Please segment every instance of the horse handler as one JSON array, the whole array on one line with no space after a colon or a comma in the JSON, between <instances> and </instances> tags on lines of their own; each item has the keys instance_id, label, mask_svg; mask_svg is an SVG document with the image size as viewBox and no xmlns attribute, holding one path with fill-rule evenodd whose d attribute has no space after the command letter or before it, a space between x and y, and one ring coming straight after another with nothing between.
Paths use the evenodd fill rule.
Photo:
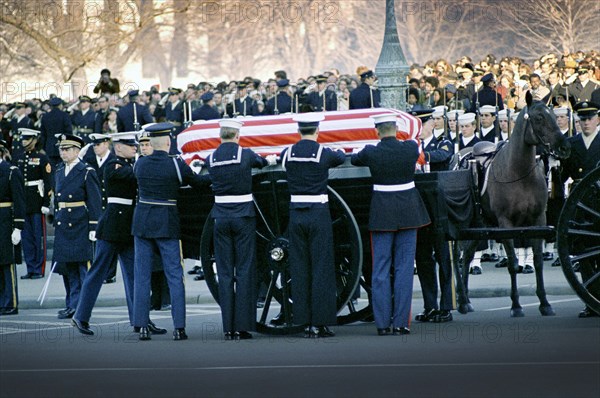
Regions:
<instances>
[{"instance_id":1,"label":"horse handler","mask_svg":"<svg viewBox=\"0 0 600 398\"><path fill-rule=\"evenodd\" d=\"M430 219L423 201L414 184L414 173L419 154L419 144L414 140L399 141L396 137L397 129L396 125L397 117L394 113L373 116L378 135L381 140L376 146L369 145L351 157L352 165L369 167L373 182L373 193L370 207L369 228L371 235L373 263L372 284L372 295L374 318L379 335L397 334L401 335L410 334L410 316L413 280L413 267L415 258L417 229L430 223ZM394 271L393 292L390 277L391 266Z\"/></svg>"}]
</instances>

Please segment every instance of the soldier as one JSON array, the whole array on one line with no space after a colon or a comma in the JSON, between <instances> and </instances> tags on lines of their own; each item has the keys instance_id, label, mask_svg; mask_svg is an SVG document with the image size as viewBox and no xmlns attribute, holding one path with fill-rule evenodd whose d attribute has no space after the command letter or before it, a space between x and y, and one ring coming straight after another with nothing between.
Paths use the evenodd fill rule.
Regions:
<instances>
[{"instance_id":1,"label":"soldier","mask_svg":"<svg viewBox=\"0 0 600 398\"><path fill-rule=\"evenodd\" d=\"M312 91L308 94L307 103L312 106L313 111L317 112L320 111L330 111L337 110L337 96L335 92L327 89L327 77L322 75L318 75L316 79L316 83L317 85L316 90Z\"/></svg>"},{"instance_id":2,"label":"soldier","mask_svg":"<svg viewBox=\"0 0 600 398\"><path fill-rule=\"evenodd\" d=\"M299 114L294 119L298 124L298 131L302 139L282 152L282 164L287 173L289 191L291 195L289 223L290 257L290 273L292 280L293 314L295 324L306 325L304 337L311 338L331 337L335 334L326 326L336 323L336 294L332 226L328 202L327 186L329 169L341 165L345 159L344 151L334 151L321 145L317 141L319 133L319 123L324 117L320 114Z\"/></svg>"},{"instance_id":3,"label":"soldier","mask_svg":"<svg viewBox=\"0 0 600 398\"><path fill-rule=\"evenodd\" d=\"M265 113L270 115L274 115L292 112L292 109L294 109L294 103L290 95L288 90L289 86L289 79L281 79L276 82L278 93L268 100L265 109Z\"/></svg>"},{"instance_id":4,"label":"soldier","mask_svg":"<svg viewBox=\"0 0 600 398\"><path fill-rule=\"evenodd\" d=\"M424 311L416 316L415 320L421 322L447 322L452 321L452 272L449 249L448 245L443 236L437 236L434 231L427 227L418 230L417 236L416 257L417 272L422 289L424 304ZM425 159L430 166L430 171L439 171L448 170L449 162L454 152L452 143L444 138L438 139L431 133L433 123L430 118L435 115L426 111L417 115L423 123L420 138L422 142ZM436 262L439 267L439 276L440 298L439 307L437 302L438 292L438 284L436 278Z\"/></svg>"},{"instance_id":5,"label":"soldier","mask_svg":"<svg viewBox=\"0 0 600 398\"><path fill-rule=\"evenodd\" d=\"M96 113L90 108L91 98L87 96L83 95L79 97L79 110L76 110L71 116L71 122L73 126L73 134L82 138L86 144L91 142L90 134L94 133L96 121Z\"/></svg>"},{"instance_id":6,"label":"soldier","mask_svg":"<svg viewBox=\"0 0 600 398\"><path fill-rule=\"evenodd\" d=\"M101 77L96 85L93 90L94 94L100 93L101 95L108 94L119 94L120 90L119 80L115 78L110 78L111 74L110 70L105 68L101 70Z\"/></svg>"},{"instance_id":7,"label":"soldier","mask_svg":"<svg viewBox=\"0 0 600 398\"><path fill-rule=\"evenodd\" d=\"M94 128L94 133L99 134L103 133L103 126L107 118L107 115L109 111L109 105L108 98L103 95L97 99L98 109L95 115Z\"/></svg>"},{"instance_id":8,"label":"soldier","mask_svg":"<svg viewBox=\"0 0 600 398\"><path fill-rule=\"evenodd\" d=\"M443 106L437 106L430 110L425 113L430 114L427 120L432 119L434 123L433 128L433 136L437 139L444 138L446 130L445 111L447 111L447 107Z\"/></svg>"},{"instance_id":9,"label":"soldier","mask_svg":"<svg viewBox=\"0 0 600 398\"><path fill-rule=\"evenodd\" d=\"M182 102L180 97L182 90L178 88L168 88L168 101L165 107L165 117L167 122L171 123L174 127L171 137L171 150L170 154L173 155L180 153L177 149L177 135L183 130L184 114L184 103Z\"/></svg>"},{"instance_id":10,"label":"soldier","mask_svg":"<svg viewBox=\"0 0 600 398\"><path fill-rule=\"evenodd\" d=\"M23 179L18 167L12 165L7 161L8 153L7 142L0 138L0 225L4 226L0 230L0 316L18 314L18 297L15 258L15 246L21 242L21 232L24 228L25 208L25 202L23 188Z\"/></svg>"},{"instance_id":11,"label":"soldier","mask_svg":"<svg viewBox=\"0 0 600 398\"><path fill-rule=\"evenodd\" d=\"M209 91L203 94L202 94L201 98L203 105L192 112L192 121L201 120L206 120L221 119L221 115L214 107L214 99L213 101L214 94Z\"/></svg>"},{"instance_id":12,"label":"soldier","mask_svg":"<svg viewBox=\"0 0 600 398\"><path fill-rule=\"evenodd\" d=\"M449 127L448 134L448 139L454 144L456 141L456 135L460 133L459 125L458 120L459 117L464 114L464 110L454 110L447 112L448 126Z\"/></svg>"},{"instance_id":13,"label":"soldier","mask_svg":"<svg viewBox=\"0 0 600 398\"><path fill-rule=\"evenodd\" d=\"M51 110L43 116L41 126L40 145L48 157L52 168L52 172L56 171L56 167L61 161L57 144L58 140L57 137L62 134L72 134L72 125L68 114L62 110L62 101L59 97L54 97L49 100L49 105L51 106Z\"/></svg>"},{"instance_id":14,"label":"soldier","mask_svg":"<svg viewBox=\"0 0 600 398\"><path fill-rule=\"evenodd\" d=\"M82 138L68 134L61 134L59 144L59 149L63 163L56 170L54 181L55 216L54 220L55 234L53 258L58 273L62 274L66 292L66 309L59 311L58 318L63 319L71 318L77 308L81 287L90 262L93 256L92 243L96 240L95 232L99 216L101 212L101 196L98 178L94 169L79 160L78 156L84 142Z\"/></svg>"},{"instance_id":15,"label":"soldier","mask_svg":"<svg viewBox=\"0 0 600 398\"><path fill-rule=\"evenodd\" d=\"M372 284L373 312L377 329L379 335L395 334L400 335L410 334L410 314L417 233L417 229L430 223L426 208L414 184L414 171L419 155L419 145L413 140L400 141L396 138L397 128L397 114L382 114L373 117L380 141L376 146L367 145L362 151L352 155L351 161L353 165L369 167L373 181L373 193L370 207L368 227L371 235L373 263ZM390 276L392 268L394 273L393 289ZM428 130L431 135L433 121L429 123Z\"/></svg>"},{"instance_id":16,"label":"soldier","mask_svg":"<svg viewBox=\"0 0 600 398\"><path fill-rule=\"evenodd\" d=\"M118 257L121 267L130 322L133 326L134 252L133 237L131 233L131 225L135 203L136 193L136 182L133 169L137 147L136 132L117 133L113 136L115 156L106 161L105 181L108 198L108 206L100 218L97 229L97 237L94 261L84 280L78 305L71 324L83 334L92 335L95 333L89 328L89 320L103 282L112 264L116 262ZM167 330L156 327L154 323L150 321L148 327L152 334L166 334Z\"/></svg>"},{"instance_id":17,"label":"soldier","mask_svg":"<svg viewBox=\"0 0 600 398\"><path fill-rule=\"evenodd\" d=\"M44 277L46 258L46 228L44 215L49 213L51 182L51 166L46 155L37 150L36 146L38 141L39 131L30 129L19 129L20 135L25 150L13 157L13 161L19 168L24 180L25 210L25 224L22 233L22 241L24 256L27 267L27 274L22 276L21 279L38 279Z\"/></svg>"},{"instance_id":18,"label":"soldier","mask_svg":"<svg viewBox=\"0 0 600 398\"><path fill-rule=\"evenodd\" d=\"M504 109L504 106L501 95L495 90L496 84L494 76L492 73L488 73L481 78L483 85L481 89L474 94L471 99L471 104L470 113L478 113L480 112L479 108L485 105L489 105L495 108L497 106L499 110Z\"/></svg>"},{"instance_id":19,"label":"soldier","mask_svg":"<svg viewBox=\"0 0 600 398\"><path fill-rule=\"evenodd\" d=\"M130 102L119 110L117 116L117 124L119 132L134 131L138 131L140 126L150 123L154 121L147 106L138 103L139 90L130 90L127 94Z\"/></svg>"},{"instance_id":20,"label":"soldier","mask_svg":"<svg viewBox=\"0 0 600 398\"><path fill-rule=\"evenodd\" d=\"M556 121L562 134L566 137L570 136L569 135L570 120L569 119L569 108L565 107L558 107L552 109L556 117Z\"/></svg>"},{"instance_id":21,"label":"soldier","mask_svg":"<svg viewBox=\"0 0 600 398\"><path fill-rule=\"evenodd\" d=\"M99 180L102 197L102 212L107 208L107 197L104 178L105 166L109 160L115 159L115 155L110 150L111 135L105 134L92 134L90 137L91 144L93 147L93 151L86 150L85 154L80 158L95 170Z\"/></svg>"},{"instance_id":22,"label":"soldier","mask_svg":"<svg viewBox=\"0 0 600 398\"><path fill-rule=\"evenodd\" d=\"M504 109L498 112L498 121L500 129L501 137L500 141L507 141L509 138L510 134L512 131L509 131L508 114L508 109ZM515 125L511 123L511 129Z\"/></svg>"},{"instance_id":23,"label":"soldier","mask_svg":"<svg viewBox=\"0 0 600 398\"><path fill-rule=\"evenodd\" d=\"M481 141L485 141L494 143L498 137L498 131L496 120L496 107L489 105L484 105L479 108L480 116L480 120L481 126L480 137Z\"/></svg>"},{"instance_id":24,"label":"soldier","mask_svg":"<svg viewBox=\"0 0 600 398\"><path fill-rule=\"evenodd\" d=\"M177 198L179 187L188 184L197 187L207 186L208 179L195 175L188 165L180 159L168 156L171 143L169 135L173 127L170 123L158 123L144 129L148 132L153 150L151 155L142 157L137 161L134 169L139 191L139 200L134 212L132 227L136 255L134 266L134 327L139 328L139 340L150 340L149 318L150 302L150 285L153 251L157 250L160 254L170 290L174 327L173 340L187 340L185 329L185 290L183 282L183 271L179 237L180 233L177 205Z\"/></svg>"},{"instance_id":25,"label":"soldier","mask_svg":"<svg viewBox=\"0 0 600 398\"><path fill-rule=\"evenodd\" d=\"M569 93L574 96L576 102L589 102L591 99L592 93L600 87L597 83L591 81L590 77L593 76L594 71L594 67L583 64L577 69L577 73L567 80L569 84Z\"/></svg>"},{"instance_id":26,"label":"soldier","mask_svg":"<svg viewBox=\"0 0 600 398\"><path fill-rule=\"evenodd\" d=\"M380 107L380 91L374 87L376 81L376 77L373 71L364 66L357 68L357 73L360 77L361 81L360 85L350 93L349 102L349 109L359 109Z\"/></svg>"},{"instance_id":27,"label":"soldier","mask_svg":"<svg viewBox=\"0 0 600 398\"><path fill-rule=\"evenodd\" d=\"M235 108L235 115L233 112L228 116L233 117L238 115L243 116L253 116L258 115L258 111L256 107L255 101L247 95L247 84L242 82L237 87L239 95L239 98L235 99L234 102L235 106L231 109Z\"/></svg>"},{"instance_id":28,"label":"soldier","mask_svg":"<svg viewBox=\"0 0 600 398\"><path fill-rule=\"evenodd\" d=\"M479 138L475 136L476 124L476 115L473 113L465 113L459 117L459 128L461 132L459 143L459 151L465 148L474 146L477 142L481 142Z\"/></svg>"},{"instance_id":29,"label":"soldier","mask_svg":"<svg viewBox=\"0 0 600 398\"><path fill-rule=\"evenodd\" d=\"M25 114L27 105L23 102L19 102L15 104L14 113L12 116L10 123L11 124L12 148L12 152L13 156L17 154L22 151L23 147L22 143L20 141L19 129L24 128L30 129L33 128L33 123L31 119Z\"/></svg>"},{"instance_id":30,"label":"soldier","mask_svg":"<svg viewBox=\"0 0 600 398\"><path fill-rule=\"evenodd\" d=\"M252 168L263 168L269 162L249 149L244 149L238 145L242 122L231 118L219 121L221 144L206 160L215 196L215 203L210 215L215 219L214 232L215 257L219 279L219 303L221 308L224 336L226 340L252 338L250 331L255 330L256 316L256 283L255 212L251 190L252 186Z\"/></svg>"}]
</instances>

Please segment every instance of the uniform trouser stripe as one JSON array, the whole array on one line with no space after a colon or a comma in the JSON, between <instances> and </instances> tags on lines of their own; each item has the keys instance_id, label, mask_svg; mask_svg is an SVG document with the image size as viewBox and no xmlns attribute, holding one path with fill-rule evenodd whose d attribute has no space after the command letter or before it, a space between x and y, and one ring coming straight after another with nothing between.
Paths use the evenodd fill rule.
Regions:
<instances>
[{"instance_id":1,"label":"uniform trouser stripe","mask_svg":"<svg viewBox=\"0 0 600 398\"><path fill-rule=\"evenodd\" d=\"M15 264L11 264L10 266L10 270L12 289L12 308L17 308L18 306L18 291L16 275L16 268Z\"/></svg>"}]
</instances>

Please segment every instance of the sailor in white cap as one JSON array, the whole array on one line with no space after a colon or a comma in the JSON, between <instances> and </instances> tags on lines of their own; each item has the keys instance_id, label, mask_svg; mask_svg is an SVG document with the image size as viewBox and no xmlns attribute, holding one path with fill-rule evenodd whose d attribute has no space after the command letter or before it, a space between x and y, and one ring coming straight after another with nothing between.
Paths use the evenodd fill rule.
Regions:
<instances>
[{"instance_id":1,"label":"sailor in white cap","mask_svg":"<svg viewBox=\"0 0 600 398\"><path fill-rule=\"evenodd\" d=\"M477 142L481 142L479 138L475 136L476 124L476 113L466 113L458 117L459 123L459 127L461 134L459 145L459 151L467 147L473 147Z\"/></svg>"},{"instance_id":2,"label":"sailor in white cap","mask_svg":"<svg viewBox=\"0 0 600 398\"><path fill-rule=\"evenodd\" d=\"M479 138L483 141L495 142L497 138L496 115L496 107L489 105L485 105L480 107L479 111L481 120L480 119L481 129Z\"/></svg>"},{"instance_id":3,"label":"sailor in white cap","mask_svg":"<svg viewBox=\"0 0 600 398\"><path fill-rule=\"evenodd\" d=\"M460 109L447 112L447 116L448 124L449 128L448 139L454 143L456 142L456 135L461 131L458 127L458 118L466 112Z\"/></svg>"},{"instance_id":4,"label":"sailor in white cap","mask_svg":"<svg viewBox=\"0 0 600 398\"><path fill-rule=\"evenodd\" d=\"M445 134L446 130L446 125L445 112L447 111L447 107L442 105L443 106L437 106L432 108L433 112L432 117L434 122L433 135L437 140L442 139Z\"/></svg>"},{"instance_id":5,"label":"sailor in white cap","mask_svg":"<svg viewBox=\"0 0 600 398\"><path fill-rule=\"evenodd\" d=\"M554 115L555 113L557 123L563 135L568 136L569 130L570 119L569 117L571 112L569 108L565 107L558 107L553 109Z\"/></svg>"}]
</instances>

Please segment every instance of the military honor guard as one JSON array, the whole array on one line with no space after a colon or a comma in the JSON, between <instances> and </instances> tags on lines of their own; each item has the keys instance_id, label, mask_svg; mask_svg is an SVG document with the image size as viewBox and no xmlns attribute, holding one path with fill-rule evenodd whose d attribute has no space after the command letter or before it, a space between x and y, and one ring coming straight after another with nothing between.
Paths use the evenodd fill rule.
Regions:
<instances>
[{"instance_id":1,"label":"military honor guard","mask_svg":"<svg viewBox=\"0 0 600 398\"><path fill-rule=\"evenodd\" d=\"M424 311L415 317L415 321L426 322L447 322L452 320L452 272L449 248L444 236L439 236L430 228L426 227L418 230L417 236L416 257L417 274L421 285L424 304ZM442 137L440 141L432 133L433 123L429 117L433 116L426 111L416 115L422 122L421 137L425 159L430 166L430 171L439 171L448 170L449 161L454 152L452 143ZM438 276L439 282L440 300L438 306ZM439 267L439 274L437 273L436 262Z\"/></svg>"},{"instance_id":2,"label":"military honor guard","mask_svg":"<svg viewBox=\"0 0 600 398\"><path fill-rule=\"evenodd\" d=\"M265 109L265 113L270 115L274 115L292 112L294 108L294 102L288 91L289 85L289 79L281 79L276 82L277 88L277 94L268 100Z\"/></svg>"},{"instance_id":3,"label":"military honor guard","mask_svg":"<svg viewBox=\"0 0 600 398\"><path fill-rule=\"evenodd\" d=\"M49 100L50 111L43 116L41 123L40 145L45 152L49 159L52 167L52 172L56 171L56 165L62 162L59 152L58 145L58 137L62 134L72 134L72 125L69 116L62 108L63 101L59 97L54 97Z\"/></svg>"},{"instance_id":4,"label":"military honor guard","mask_svg":"<svg viewBox=\"0 0 600 398\"><path fill-rule=\"evenodd\" d=\"M19 133L19 129L24 128L31 129L34 127L31 119L26 114L26 109L27 105L22 102L16 102L14 109L14 113L12 116L10 123L11 127L12 145L12 152L13 156L19 152L22 151L23 147Z\"/></svg>"},{"instance_id":5,"label":"military honor guard","mask_svg":"<svg viewBox=\"0 0 600 398\"><path fill-rule=\"evenodd\" d=\"M570 128L570 109L566 107L557 107L552 110L556 117L556 121L562 134L566 137L570 136L572 132Z\"/></svg>"},{"instance_id":6,"label":"military honor guard","mask_svg":"<svg viewBox=\"0 0 600 398\"><path fill-rule=\"evenodd\" d=\"M574 110L580 118L581 128L581 133L568 139L571 145L571 155L563 162L562 181L566 181L569 177L576 183L597 167L600 161L600 120L599 113L600 105L592 102L580 102L575 105ZM580 260L581 275L584 283L590 279L600 265L595 258L589 258ZM587 306L578 315L583 318L587 317L598 316L592 309Z\"/></svg>"},{"instance_id":7,"label":"military honor guard","mask_svg":"<svg viewBox=\"0 0 600 398\"><path fill-rule=\"evenodd\" d=\"M481 79L482 85L481 89L474 93L471 99L471 104L470 113L481 113L479 108L485 105L489 105L495 108L497 106L499 110L504 109L503 101L501 96L495 89L496 85L495 76L491 73L486 73Z\"/></svg>"},{"instance_id":8,"label":"military honor guard","mask_svg":"<svg viewBox=\"0 0 600 398\"><path fill-rule=\"evenodd\" d=\"M177 149L177 136L184 128L183 124L184 122L184 104L180 97L182 90L178 88L174 88L170 87L168 91L168 101L165 107L165 119L174 126L171 136L172 143L171 144L170 154L174 155L180 153Z\"/></svg>"},{"instance_id":9,"label":"military honor guard","mask_svg":"<svg viewBox=\"0 0 600 398\"><path fill-rule=\"evenodd\" d=\"M569 86L569 92L575 99L577 103L590 102L594 91L600 88L600 85L594 82L590 79L594 74L594 68L584 64L577 69L577 73L573 77L574 81Z\"/></svg>"},{"instance_id":10,"label":"military honor guard","mask_svg":"<svg viewBox=\"0 0 600 398\"><path fill-rule=\"evenodd\" d=\"M346 158L342 150L335 151L318 143L319 123L323 118L322 114L305 113L295 117L301 139L294 145L281 151L282 165L286 171L289 191L291 195L289 220L290 268L293 304L293 320L295 324L306 325L305 338L317 338L335 336L328 326L336 323L336 290L332 223L329 209L327 188L329 169L341 165Z\"/></svg>"},{"instance_id":11,"label":"military honor guard","mask_svg":"<svg viewBox=\"0 0 600 398\"><path fill-rule=\"evenodd\" d=\"M361 81L360 85L350 93L349 102L349 109L359 109L380 107L380 91L375 87L376 77L373 71L363 66L357 68L357 73L360 77Z\"/></svg>"},{"instance_id":12,"label":"military honor guard","mask_svg":"<svg viewBox=\"0 0 600 398\"><path fill-rule=\"evenodd\" d=\"M234 100L232 110L230 117L241 116L253 116L258 115L258 110L255 103L254 99L248 96L247 89L247 84L243 82L237 85L238 93L239 97Z\"/></svg>"},{"instance_id":13,"label":"military honor guard","mask_svg":"<svg viewBox=\"0 0 600 398\"><path fill-rule=\"evenodd\" d=\"M481 140L475 135L476 127L476 113L465 113L459 117L459 126L461 133L459 143L459 151L465 148L474 146L478 142Z\"/></svg>"},{"instance_id":14,"label":"military honor guard","mask_svg":"<svg viewBox=\"0 0 600 398\"><path fill-rule=\"evenodd\" d=\"M129 101L126 105L119 109L117 116L117 126L119 132L136 131L140 131L140 126L154 122L153 118L147 106L138 102L139 98L139 90L130 90L127 94Z\"/></svg>"},{"instance_id":15,"label":"military honor guard","mask_svg":"<svg viewBox=\"0 0 600 398\"><path fill-rule=\"evenodd\" d=\"M214 105L214 94L209 91L201 95L202 106L192 111L192 121L201 120L208 120L221 119L221 114L216 109Z\"/></svg>"},{"instance_id":16,"label":"military honor guard","mask_svg":"<svg viewBox=\"0 0 600 398\"><path fill-rule=\"evenodd\" d=\"M316 90L309 92L307 99L307 103L311 106L313 111L317 112L324 111L330 111L337 110L337 96L335 92L327 89L327 77L322 75L318 75L316 79Z\"/></svg>"},{"instance_id":17,"label":"military honor guard","mask_svg":"<svg viewBox=\"0 0 600 398\"><path fill-rule=\"evenodd\" d=\"M18 168L7 161L6 157L8 150L6 141L0 139L0 225L3 225L0 229L0 316L18 314L18 296L15 260L15 246L21 242L21 232L24 228L25 208L25 201L23 189L24 185L22 176Z\"/></svg>"},{"instance_id":18,"label":"military honor guard","mask_svg":"<svg viewBox=\"0 0 600 398\"><path fill-rule=\"evenodd\" d=\"M82 334L93 335L89 322L92 310L99 294L102 284L110 270L111 265L119 260L122 272L129 319L133 326L134 273L134 247L131 227L137 192L136 188L137 184L133 171L133 167L138 145L136 132L115 133L113 137L115 156L106 162L105 181L106 190L108 197L108 206L100 218L96 232L96 243L94 260L85 278L81 291L79 302L72 320L73 326ZM150 321L148 325L151 334L164 334L168 331L157 327Z\"/></svg>"},{"instance_id":19,"label":"military honor guard","mask_svg":"<svg viewBox=\"0 0 600 398\"><path fill-rule=\"evenodd\" d=\"M464 110L458 109L447 112L448 132L447 138L454 144L457 142L457 137L460 133L458 118L465 113Z\"/></svg>"},{"instance_id":20,"label":"military honor guard","mask_svg":"<svg viewBox=\"0 0 600 398\"><path fill-rule=\"evenodd\" d=\"M62 274L66 292L66 309L59 311L58 319L66 319L72 317L78 304L82 284L90 262L93 258L93 249L92 244L96 239L96 229L101 210L101 197L99 180L94 169L81 161L78 156L84 142L82 138L69 134L61 134L59 144L60 155L63 162L56 170L54 178L54 186L55 216L54 221L55 235L53 257L53 265L58 273Z\"/></svg>"},{"instance_id":21,"label":"military honor guard","mask_svg":"<svg viewBox=\"0 0 600 398\"><path fill-rule=\"evenodd\" d=\"M480 113L480 119L481 129L479 136L480 140L494 143L498 138L498 129L496 119L496 107L489 105L485 105L480 107L479 111Z\"/></svg>"},{"instance_id":22,"label":"military honor guard","mask_svg":"<svg viewBox=\"0 0 600 398\"><path fill-rule=\"evenodd\" d=\"M410 333L410 319L413 279L413 267L415 259L417 229L430 223L428 213L414 183L414 173L419 154L419 144L412 140L400 141L396 138L397 128L397 115L391 114L372 116L380 141L376 146L369 145L351 157L352 165L369 167L373 182L373 193L370 206L368 226L371 236L373 262L372 283L372 292L373 312L378 335L405 335ZM390 274L394 272L394 280L392 285Z\"/></svg>"},{"instance_id":23,"label":"military honor guard","mask_svg":"<svg viewBox=\"0 0 600 398\"><path fill-rule=\"evenodd\" d=\"M446 117L445 113L447 112L447 107L442 105L443 106L437 106L431 109L431 111L427 112L432 114L426 119L433 119L433 136L437 139L443 138L446 134L447 125L446 124Z\"/></svg>"},{"instance_id":24,"label":"military honor guard","mask_svg":"<svg viewBox=\"0 0 600 398\"><path fill-rule=\"evenodd\" d=\"M96 112L91 109L91 97L84 95L79 97L78 105L79 103L79 110L76 110L71 116L71 122L73 126L73 134L82 138L86 144L91 142L90 134L94 133L96 118Z\"/></svg>"},{"instance_id":25,"label":"military honor guard","mask_svg":"<svg viewBox=\"0 0 600 398\"><path fill-rule=\"evenodd\" d=\"M187 340L185 329L186 314L185 305L185 292L180 241L180 230L177 206L178 191L180 186L191 185L197 187L205 187L209 182L207 178L196 175L183 160L169 156L169 149L171 144L170 133L173 127L171 123L158 123L144 128L148 133L153 151L151 155L142 157L135 163L134 172L138 185L138 202L135 208L132 225L132 233L134 237L135 256L134 269L134 327L139 328L139 340L151 340L151 331L149 327L150 293L153 252L159 252L170 289L174 329L173 340Z\"/></svg>"},{"instance_id":26,"label":"military honor guard","mask_svg":"<svg viewBox=\"0 0 600 398\"><path fill-rule=\"evenodd\" d=\"M46 155L36 148L40 132L36 130L23 128L19 130L24 150L20 153L13 157L13 164L18 166L24 181L25 207L25 222L22 234L22 242L24 257L27 268L27 274L22 276L21 279L38 279L44 277L46 258L46 233L45 216L50 210L51 170L52 168Z\"/></svg>"},{"instance_id":27,"label":"military honor guard","mask_svg":"<svg viewBox=\"0 0 600 398\"><path fill-rule=\"evenodd\" d=\"M268 161L250 150L239 146L241 122L235 119L224 119L219 122L221 145L207 158L207 165L215 197L215 202L210 215L215 219L214 230L215 259L219 281L219 302L222 314L224 336L226 340L252 338L250 331L255 330L256 317L257 283L256 271L255 212L252 194L252 169L266 166Z\"/></svg>"},{"instance_id":28,"label":"military honor guard","mask_svg":"<svg viewBox=\"0 0 600 398\"><path fill-rule=\"evenodd\" d=\"M498 112L498 122L500 130L500 141L506 141L509 139L511 131L514 126L511 120L510 127L509 131L509 117L508 115L509 109L504 109Z\"/></svg>"}]
</instances>

